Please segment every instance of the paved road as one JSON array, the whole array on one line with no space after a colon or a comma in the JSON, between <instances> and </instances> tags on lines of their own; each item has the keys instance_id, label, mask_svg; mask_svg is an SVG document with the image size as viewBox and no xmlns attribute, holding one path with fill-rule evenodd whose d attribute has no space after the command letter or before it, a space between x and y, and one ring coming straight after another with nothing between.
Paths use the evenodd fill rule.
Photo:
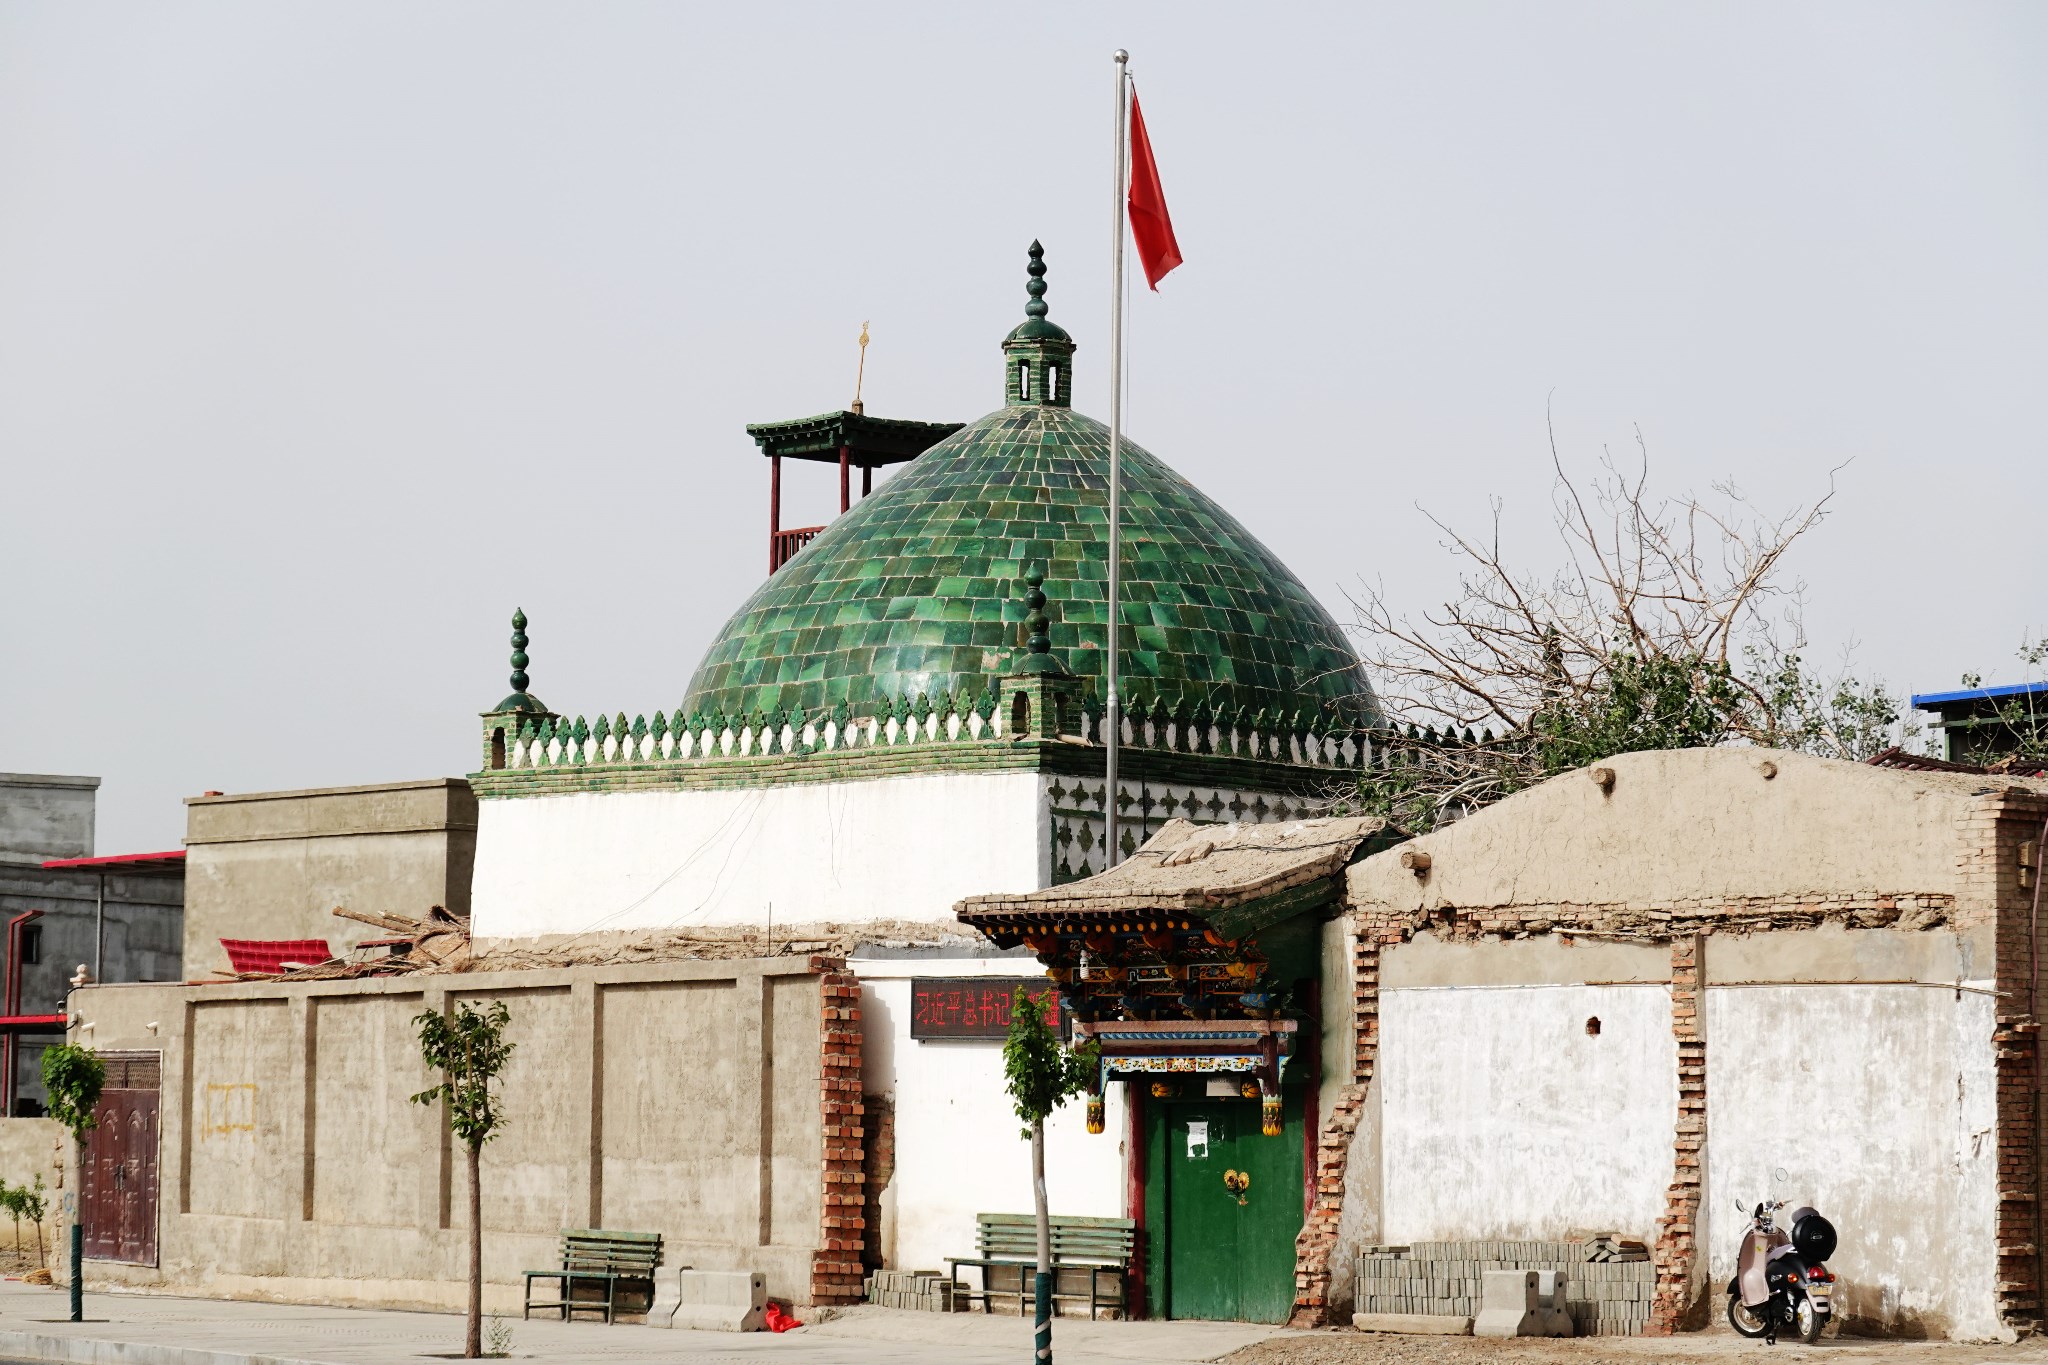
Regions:
<instances>
[{"instance_id":1,"label":"paved road","mask_svg":"<svg viewBox=\"0 0 2048 1365\"><path fill-rule=\"evenodd\" d=\"M64 1291L0 1281L0 1357L97 1365L242 1365L246 1362L316 1362L320 1365L417 1365L424 1358L460 1352L463 1324L458 1316L96 1293L86 1295L87 1323L70 1324ZM767 1365L769 1358L794 1365L1030 1365L1030 1324L1024 1319L974 1314L943 1315L860 1307L817 1325L780 1335L676 1332L629 1325L512 1319L511 1357L568 1365L687 1361L687 1365ZM1060 1321L1055 1328L1055 1356L1060 1365L1197 1365L1277 1334L1275 1329L1235 1324Z\"/></svg>"}]
</instances>

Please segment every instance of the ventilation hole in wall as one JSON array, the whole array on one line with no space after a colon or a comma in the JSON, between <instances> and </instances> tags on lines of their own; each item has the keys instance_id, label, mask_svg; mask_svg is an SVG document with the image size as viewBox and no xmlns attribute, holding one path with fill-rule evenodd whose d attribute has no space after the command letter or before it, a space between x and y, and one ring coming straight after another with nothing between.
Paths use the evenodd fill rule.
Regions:
<instances>
[{"instance_id":1,"label":"ventilation hole in wall","mask_svg":"<svg viewBox=\"0 0 2048 1365\"><path fill-rule=\"evenodd\" d=\"M1601 1020L1595 1016L1587 1019L1585 1023L1585 1033L1589 1036L1598 1036L1601 1032L1602 1027Z\"/></svg>"}]
</instances>

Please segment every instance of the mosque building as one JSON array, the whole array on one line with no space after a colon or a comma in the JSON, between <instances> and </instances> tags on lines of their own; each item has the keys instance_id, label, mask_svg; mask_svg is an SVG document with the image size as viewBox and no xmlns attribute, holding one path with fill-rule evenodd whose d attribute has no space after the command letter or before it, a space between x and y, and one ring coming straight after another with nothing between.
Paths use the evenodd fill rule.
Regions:
<instances>
[{"instance_id":1,"label":"mosque building","mask_svg":"<svg viewBox=\"0 0 2048 1365\"><path fill-rule=\"evenodd\" d=\"M1003 1086L1000 1043L1011 988L1049 985L1028 944L969 931L954 915L963 898L1064 886L1106 869L1104 681L1110 431L1070 406L1075 340L1048 316L1043 249L1031 244L1024 318L1000 343L1004 405L965 426L882 420L854 410L748 428L772 467L769 573L720 630L673 711L581 717L543 705L527 676L525 618L515 618L513 692L484 716L471 929L481 943L684 933L762 945L836 942L858 979L868 1188L862 1250L867 1264L920 1269L972 1251L976 1213L1030 1209L1028 1172ZM1286 566L1239 522L1154 454L1122 444L1120 843L1126 856L1173 821L1239 826L1298 823L1362 764L1378 705L1337 624ZM1152 1305L1194 1316L1284 1318L1313 1151L1317 1080L1306 1053L1290 1071L1269 1067L1261 1179L1295 1194L1272 1200L1263 1289ZM1115 1085L1050 1124L1049 1183L1056 1213L1121 1217L1130 1212L1148 1138ZM780 526L780 465L785 457L839 464L843 514L822 529ZM1271 952L1275 989L1299 1014L1318 994L1330 906ZM1243 1133L1261 1132L1260 1087L1226 1081L1201 1092L1244 1107ZM851 469L904 466L867 496L851 498Z\"/></svg>"}]
</instances>

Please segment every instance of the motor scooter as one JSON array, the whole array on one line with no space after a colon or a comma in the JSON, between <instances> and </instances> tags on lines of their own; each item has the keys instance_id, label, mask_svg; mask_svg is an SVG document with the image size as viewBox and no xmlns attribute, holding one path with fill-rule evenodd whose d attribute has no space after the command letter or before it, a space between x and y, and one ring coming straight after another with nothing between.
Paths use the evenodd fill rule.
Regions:
<instances>
[{"instance_id":1,"label":"motor scooter","mask_svg":"<svg viewBox=\"0 0 2048 1365\"><path fill-rule=\"evenodd\" d=\"M1774 1344L1781 1330L1808 1344L1816 1343L1830 1319L1835 1278L1823 1263L1836 1252L1837 1239L1834 1227L1810 1206L1796 1208L1781 1222L1777 1215L1787 1206L1783 1200L1761 1202L1748 1212L1750 1221L1743 1233L1736 1274L1728 1283L1728 1321L1737 1333Z\"/></svg>"}]
</instances>

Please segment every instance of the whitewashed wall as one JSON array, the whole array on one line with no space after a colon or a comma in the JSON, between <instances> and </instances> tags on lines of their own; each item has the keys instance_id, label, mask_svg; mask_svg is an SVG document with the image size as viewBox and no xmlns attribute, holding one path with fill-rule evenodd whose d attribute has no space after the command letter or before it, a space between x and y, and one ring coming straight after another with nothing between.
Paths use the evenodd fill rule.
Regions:
<instances>
[{"instance_id":1,"label":"whitewashed wall","mask_svg":"<svg viewBox=\"0 0 2048 1365\"><path fill-rule=\"evenodd\" d=\"M1380 1000L1381 1045L1376 1076L1380 1099L1383 1238L1390 1242L1479 1239L1548 1240L1606 1231L1647 1239L1653 1235L1672 1176L1677 1100L1676 1055L1667 985L1537 985L1500 987L1446 986L1382 989ZM1586 1034L1586 1020L1601 1020L1599 1036Z\"/></svg>"},{"instance_id":2,"label":"whitewashed wall","mask_svg":"<svg viewBox=\"0 0 2048 1365\"><path fill-rule=\"evenodd\" d=\"M955 901L971 894L1040 888L1050 881L1048 817L1041 776L1033 773L910 775L859 782L796 784L758 789L594 793L481 801L472 900L473 927L478 936L511 937L681 926L762 924L770 909L777 923L858 922L879 919L951 920Z\"/></svg>"},{"instance_id":3,"label":"whitewashed wall","mask_svg":"<svg viewBox=\"0 0 2048 1365\"><path fill-rule=\"evenodd\" d=\"M1966 989L1909 985L1710 986L1707 995L1709 1148L1705 1223L1717 1313L1746 1219L1734 1210L1769 1197L1812 1204L1836 1225L1841 1247L1829 1266L1843 1279L1840 1306L1849 1316L1913 1335L1987 1339L2001 1335L1996 1304L1994 1004L1985 982Z\"/></svg>"},{"instance_id":4,"label":"whitewashed wall","mask_svg":"<svg viewBox=\"0 0 2048 1365\"><path fill-rule=\"evenodd\" d=\"M1029 959L949 959L903 962L853 961L862 982L864 1093L890 1095L895 1103L895 1174L883 1195L883 1254L892 1268L945 1270L945 1256L973 1255L976 1213L1031 1212L1030 1151L1004 1090L1000 1040L916 1041L909 1036L911 981L914 977L1036 976L1039 964ZM1084 1103L1077 1098L1047 1122L1047 1181L1050 1206L1054 1214L1124 1217L1124 1146L1127 1124L1120 1083L1107 1092L1105 1132L1086 1133Z\"/></svg>"}]
</instances>

